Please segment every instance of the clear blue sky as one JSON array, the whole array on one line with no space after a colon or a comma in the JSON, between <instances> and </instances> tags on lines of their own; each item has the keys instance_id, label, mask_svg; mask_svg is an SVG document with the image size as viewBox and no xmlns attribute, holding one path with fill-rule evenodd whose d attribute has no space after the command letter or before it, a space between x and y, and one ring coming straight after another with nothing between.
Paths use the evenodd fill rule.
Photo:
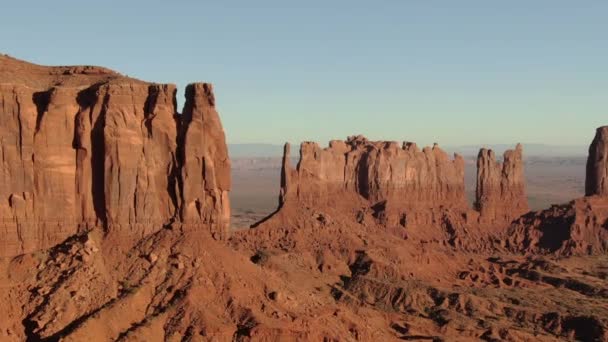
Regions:
<instances>
[{"instance_id":1,"label":"clear blue sky","mask_svg":"<svg viewBox=\"0 0 608 342\"><path fill-rule=\"evenodd\" d=\"M134 77L152 81L177 83L181 89L192 80L214 82L218 104L229 142L236 143L314 140L323 142L360 132L374 139L413 140L425 145L437 141L443 145L523 142L557 144L588 144L597 125L608 124L608 1L481 1L152 1L19 1L4 2L0 11L0 49L9 55L42 64L93 64L106 66Z\"/></svg>"}]
</instances>

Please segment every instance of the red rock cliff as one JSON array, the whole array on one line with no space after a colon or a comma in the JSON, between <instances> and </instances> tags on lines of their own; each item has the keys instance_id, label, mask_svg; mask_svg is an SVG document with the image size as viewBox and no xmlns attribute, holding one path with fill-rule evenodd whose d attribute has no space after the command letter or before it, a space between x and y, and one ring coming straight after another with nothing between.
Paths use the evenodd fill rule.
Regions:
<instances>
[{"instance_id":1,"label":"red rock cliff","mask_svg":"<svg viewBox=\"0 0 608 342\"><path fill-rule=\"evenodd\" d=\"M176 113L176 87L171 84L153 84L125 77L107 69L96 67L45 67L23 62L4 56L0 56L0 196L0 244L3 255L13 255L48 247L61 241L79 229L96 225L138 234L149 233L175 221L210 230L218 239L226 235L229 217L229 206L227 194L230 189L229 163L223 130L216 111L211 84L192 84L187 87L184 115Z\"/></svg>"},{"instance_id":2,"label":"red rock cliff","mask_svg":"<svg viewBox=\"0 0 608 342\"><path fill-rule=\"evenodd\" d=\"M523 148L519 143L514 150L509 150L504 153L504 159L502 163L496 161L495 153L491 150L481 149L478 156L477 165L476 208L480 213L480 217L482 221L510 221L529 211L525 188L525 182L523 160Z\"/></svg>"}]
</instances>

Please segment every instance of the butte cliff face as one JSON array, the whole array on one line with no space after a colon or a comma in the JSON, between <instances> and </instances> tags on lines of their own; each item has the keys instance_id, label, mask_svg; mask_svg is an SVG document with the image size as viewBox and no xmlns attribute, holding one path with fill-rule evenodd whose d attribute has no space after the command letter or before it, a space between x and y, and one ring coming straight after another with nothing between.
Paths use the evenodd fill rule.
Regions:
<instances>
[{"instance_id":1,"label":"butte cliff face","mask_svg":"<svg viewBox=\"0 0 608 342\"><path fill-rule=\"evenodd\" d=\"M331 141L328 148L322 149L316 143L306 142L300 146L300 161L295 170L290 166L289 145L286 146L282 175L281 203L293 199L303 203L318 204L328 201L335 201L342 196L356 194L373 203L387 200L404 207L458 207L463 208L467 207L464 190L464 160L457 154L452 161L447 154L437 146L420 149L413 143L405 143L401 146L395 142L373 142L360 136L352 137L345 141Z\"/></svg>"},{"instance_id":2,"label":"butte cliff face","mask_svg":"<svg viewBox=\"0 0 608 342\"><path fill-rule=\"evenodd\" d=\"M518 145L514 150L505 151L503 163L497 162L493 151L484 149L480 151L477 163L477 184L475 210L470 209L465 196L464 175L465 160L456 153L452 159L436 145L420 149L413 143L373 142L360 136L349 138L345 141L331 141L328 148L323 149L315 143L305 141L300 148L300 160L296 168L292 168L289 143L285 147L281 182L280 207L290 201L311 207L318 206L344 207L350 205L359 205L362 200L372 205L377 217L380 210L384 218L393 217L387 220L405 226L405 222L435 223L446 221L441 218L447 210L457 214L459 222L490 224L504 226L529 210L526 196L522 146Z\"/></svg>"},{"instance_id":3,"label":"butte cliff face","mask_svg":"<svg viewBox=\"0 0 608 342\"><path fill-rule=\"evenodd\" d=\"M218 238L226 236L229 220L229 206L227 194L230 189L229 162L223 131L215 106L212 88L210 84L190 84L186 91L186 104L181 116L176 111L176 87L171 84L153 84L125 77L108 69L97 67L42 67L0 55L0 161L2 165L0 172L0 245L4 256L15 255L51 246L82 229L98 225L108 230L118 230L126 233L144 235L174 222L187 223L189 227L207 229Z\"/></svg>"},{"instance_id":4,"label":"butte cliff face","mask_svg":"<svg viewBox=\"0 0 608 342\"><path fill-rule=\"evenodd\" d=\"M525 181L523 161L523 148L519 143L514 150L507 150L504 154L502 163L496 161L495 153L491 150L485 149L481 149L478 155L477 164L477 182L475 207L480 213L480 219L483 221L510 221L529 211L528 203L525 190Z\"/></svg>"}]
</instances>

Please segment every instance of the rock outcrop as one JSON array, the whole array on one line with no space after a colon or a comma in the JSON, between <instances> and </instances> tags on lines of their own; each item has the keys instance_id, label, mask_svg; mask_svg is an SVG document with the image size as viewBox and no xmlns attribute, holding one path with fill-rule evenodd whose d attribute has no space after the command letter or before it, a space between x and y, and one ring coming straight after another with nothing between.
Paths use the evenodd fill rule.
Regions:
<instances>
[{"instance_id":1,"label":"rock outcrop","mask_svg":"<svg viewBox=\"0 0 608 342\"><path fill-rule=\"evenodd\" d=\"M481 149L478 155L477 164L477 182L475 207L480 213L480 220L483 222L491 222L510 221L529 211L525 188L525 181L523 161L523 148L519 143L514 150L507 150L504 154L502 163L496 161L495 153L491 150L485 149Z\"/></svg>"},{"instance_id":2,"label":"rock outcrop","mask_svg":"<svg viewBox=\"0 0 608 342\"><path fill-rule=\"evenodd\" d=\"M608 171L608 126L597 128L595 137L590 146L586 169L586 197L575 199L569 203L560 205L554 205L548 209L536 212L531 212L516 220L507 231L504 240L508 248L514 251L538 254L551 253L563 255L605 254L608 250L608 186L606 182Z\"/></svg>"},{"instance_id":3,"label":"rock outcrop","mask_svg":"<svg viewBox=\"0 0 608 342\"><path fill-rule=\"evenodd\" d=\"M380 141L376 142L370 141L361 136L353 136L344 141L332 140L326 149L313 142L302 142L300 149L300 160L296 168L291 166L290 145L285 145L281 178L281 189L279 201L279 209L287 203L292 202L309 207L325 207L340 208L344 211L367 206L378 221L385 226L400 226L405 227L409 224L458 226L483 225L494 231L500 231L521 215L529 211L525 188L525 183L522 146L518 144L516 148L505 152L503 162L497 162L493 150L481 149L477 162L477 182L475 210L471 210L465 196L464 175L465 160L456 153L453 160L436 145L420 149L413 143L406 142L400 145L396 142ZM365 213L357 213L356 221L362 221Z\"/></svg>"},{"instance_id":4,"label":"rock outcrop","mask_svg":"<svg viewBox=\"0 0 608 342\"><path fill-rule=\"evenodd\" d=\"M229 217L229 206L227 194L230 189L229 161L222 127L217 114L211 84L189 84L186 93L186 104L182 116L176 112L176 86L171 84L153 84L126 77L104 68L94 67L43 67L0 55L0 163L0 237L1 255L14 255L52 246L81 229L99 225L108 230L120 230L130 234L147 234L175 221L209 230L219 239L226 235Z\"/></svg>"},{"instance_id":5,"label":"rock outcrop","mask_svg":"<svg viewBox=\"0 0 608 342\"><path fill-rule=\"evenodd\" d=\"M595 137L590 145L587 163L586 175L585 194L588 196L598 195L604 197L608 196L608 126L604 126L597 129Z\"/></svg>"},{"instance_id":6,"label":"rock outcrop","mask_svg":"<svg viewBox=\"0 0 608 342\"><path fill-rule=\"evenodd\" d=\"M224 239L229 230L230 210L228 193L231 187L230 166L224 132L217 112L215 108L215 100L211 84L190 84L186 90L186 101L182 116L182 135L179 140L179 164L182 176L176 179L181 183L180 191L182 196L179 202L181 220L188 225L211 224L213 237Z\"/></svg>"},{"instance_id":7,"label":"rock outcrop","mask_svg":"<svg viewBox=\"0 0 608 342\"><path fill-rule=\"evenodd\" d=\"M295 169L291 164L290 145L286 143L281 174L281 189L279 199L279 212L286 206L292 207L280 217L298 216L290 211L295 207L302 207L326 209L350 215L356 222L361 223L367 219L375 221L402 236L404 227L431 224L442 225L449 210L462 220L470 219L466 213L470 210L465 196L464 181L464 159L456 154L453 159L436 145L420 149L413 143L408 142L401 144L389 141L370 141L361 136L353 136L344 141L336 140L330 141L328 148L322 148L315 142L303 142L300 147L300 159Z\"/></svg>"},{"instance_id":8,"label":"rock outcrop","mask_svg":"<svg viewBox=\"0 0 608 342\"><path fill-rule=\"evenodd\" d=\"M286 145L282 174L281 203L294 199L301 203L316 204L326 204L342 197L347 201L353 193L371 202L389 201L407 207L467 207L464 189L464 159L458 155L452 160L437 145L420 150L414 143L405 143L401 146L396 142L372 142L358 135L345 141L331 141L328 148L322 149L318 144L311 142L302 143L300 149L300 160L295 170L290 166L289 146Z\"/></svg>"},{"instance_id":9,"label":"rock outcrop","mask_svg":"<svg viewBox=\"0 0 608 342\"><path fill-rule=\"evenodd\" d=\"M548 209L537 212L532 212L523 216L512 224L505 236L506 245L511 251L537 254L546 254L551 253L561 255L600 255L608 252L608 200L598 197L584 197L562 205L555 205Z\"/></svg>"},{"instance_id":10,"label":"rock outcrop","mask_svg":"<svg viewBox=\"0 0 608 342\"><path fill-rule=\"evenodd\" d=\"M525 183L522 146L518 144L516 149L504 152L504 162L497 162L493 150L481 149L477 162L477 182L475 211L470 209L465 196L464 175L464 159L456 153L452 161L447 154L436 145L420 149L413 143L407 142L400 146L397 142L373 142L360 136L349 138L345 141L331 141L328 148L322 148L314 142L301 143L299 163L295 169L291 166L290 146L286 143L283 161L279 207L291 200L309 206L343 206L361 199L370 203L377 216L387 223L405 226L405 222L440 223L444 214L435 209L451 210L468 222L505 226L514 219L529 211L525 188Z\"/></svg>"}]
</instances>

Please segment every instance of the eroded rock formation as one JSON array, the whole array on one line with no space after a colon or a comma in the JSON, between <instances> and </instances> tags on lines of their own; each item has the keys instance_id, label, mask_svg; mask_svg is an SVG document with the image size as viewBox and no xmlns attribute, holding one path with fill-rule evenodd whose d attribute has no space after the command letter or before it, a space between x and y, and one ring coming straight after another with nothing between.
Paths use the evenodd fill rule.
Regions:
<instances>
[{"instance_id":1,"label":"eroded rock formation","mask_svg":"<svg viewBox=\"0 0 608 342\"><path fill-rule=\"evenodd\" d=\"M110 230L121 230L143 235L176 221L210 230L218 239L226 235L229 217L228 193L230 189L229 162L223 131L217 114L211 84L192 84L187 87L184 114L179 116L176 110L176 86L171 84L154 84L128 78L104 68L94 67L42 67L0 55L0 161L2 165L0 172L0 255L13 255L48 247L61 241L82 228L101 225Z\"/></svg>"},{"instance_id":2,"label":"eroded rock formation","mask_svg":"<svg viewBox=\"0 0 608 342\"><path fill-rule=\"evenodd\" d=\"M467 207L464 190L464 160L457 154L452 161L437 145L420 150L414 143L405 143L401 146L396 142L373 142L359 136L344 141L331 141L328 148L322 149L318 144L311 142L302 143L300 150L300 160L295 171L290 165L289 146L287 145L284 159L282 189L282 202L288 201L292 198L304 203L318 204L327 201L334 201L342 195L355 194L374 203L387 200L405 207Z\"/></svg>"},{"instance_id":3,"label":"eroded rock formation","mask_svg":"<svg viewBox=\"0 0 608 342\"><path fill-rule=\"evenodd\" d=\"M562 255L600 255L608 252L608 202L602 197L584 197L562 205L555 205L548 209L536 212L532 212L515 221L507 231L505 239L508 248L514 251L538 254L546 254L550 253Z\"/></svg>"},{"instance_id":4,"label":"eroded rock formation","mask_svg":"<svg viewBox=\"0 0 608 342\"><path fill-rule=\"evenodd\" d=\"M608 196L608 126L598 127L595 137L589 148L589 153L587 162L586 177L585 192L587 196L599 195L600 196Z\"/></svg>"},{"instance_id":5,"label":"eroded rock formation","mask_svg":"<svg viewBox=\"0 0 608 342\"><path fill-rule=\"evenodd\" d=\"M328 148L322 148L314 142L302 142L300 149L300 160L296 168L291 167L290 145L286 144L282 170L280 207L290 200L308 206L358 206L361 199L370 204L375 216L385 224L405 226L409 223L430 223L443 224L447 209L453 212L449 215L458 226L467 223L480 223L503 228L513 220L529 210L526 194L522 149L518 143L517 148L504 152L504 162L497 162L493 151L484 149L479 152L477 164L477 184L475 210L470 209L465 197L464 174L464 159L456 153L452 161L437 145L420 149L413 143L407 142L400 146L397 142L372 142L358 135L345 141L331 141Z\"/></svg>"},{"instance_id":6,"label":"eroded rock formation","mask_svg":"<svg viewBox=\"0 0 608 342\"><path fill-rule=\"evenodd\" d=\"M608 340L608 313L605 263L602 258L552 258L509 253L503 248L481 248L485 237L500 241L475 219L462 221L469 211L461 194L462 160L450 161L438 147L424 149L353 138L324 150L305 143L299 168L292 169L287 145L282 178L281 211L288 220L268 220L257 228L235 232L229 241L218 241L201 229L223 237L228 207L226 192L230 187L229 164L211 87L205 83L188 86L184 114L176 115L173 86L149 84L124 78L106 69L89 67L45 68L0 58L1 107L0 116L1 161L0 212L7 225L0 248L35 249L71 234L56 246L16 257L0 257L1 341L260 341L307 340L318 341L467 340L552 341L559 339L590 341ZM510 242L542 252L564 246L587 250L606 241L607 199L595 195L549 213L531 213L518 220L520 231L510 231ZM413 212L435 215L435 225L409 226ZM384 229L393 219L389 213L405 209L407 216L399 216L396 231ZM6 244L16 239L28 244ZM173 229L157 229L164 223ZM73 230L93 225L93 229Z\"/></svg>"},{"instance_id":7,"label":"eroded rock formation","mask_svg":"<svg viewBox=\"0 0 608 342\"><path fill-rule=\"evenodd\" d=\"M476 198L475 207L480 213L480 219L487 222L498 221L510 221L529 211L528 203L525 190L525 181L523 161L523 148L519 143L514 150L507 150L504 154L502 163L496 161L495 153L491 150L485 149L481 149L478 155L477 164L477 177Z\"/></svg>"},{"instance_id":8,"label":"eroded rock formation","mask_svg":"<svg viewBox=\"0 0 608 342\"><path fill-rule=\"evenodd\" d=\"M513 251L532 253L553 253L563 255L605 254L608 250L608 187L606 183L608 172L608 126L598 127L595 136L589 148L589 153L586 168L586 182L585 187L586 197L575 199L569 203L560 205L554 205L548 209L524 215L508 229L505 239L507 246Z\"/></svg>"}]
</instances>

